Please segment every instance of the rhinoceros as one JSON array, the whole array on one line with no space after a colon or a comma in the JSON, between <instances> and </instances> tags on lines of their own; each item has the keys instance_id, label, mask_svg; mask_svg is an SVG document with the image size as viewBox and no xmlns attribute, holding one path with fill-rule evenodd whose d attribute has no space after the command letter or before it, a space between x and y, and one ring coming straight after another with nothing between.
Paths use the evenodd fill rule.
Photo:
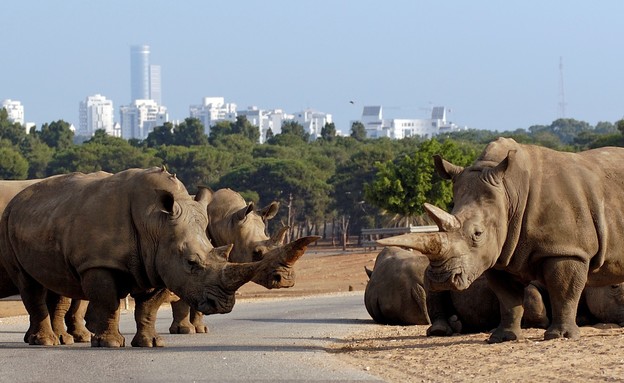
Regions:
<instances>
[{"instance_id":1,"label":"rhinoceros","mask_svg":"<svg viewBox=\"0 0 624 383\"><path fill-rule=\"evenodd\" d=\"M136 299L135 315L138 331L130 344L134 346L162 346L163 342L155 330L155 315L168 288L198 310L206 314L230 312L235 302L235 291L258 273L272 273L272 263L288 261L281 253L260 262L235 264L226 261L232 245L213 249L205 233L207 225L206 200L192 198L182 183L164 169L128 169L116 174L101 172L88 174L74 173L46 179L27 188L9 202L0 221L0 261L18 288L30 317L31 333L28 340L30 344L53 345L60 343L53 331L45 301L46 289L70 298L89 300L89 315L94 333L90 344L95 347L117 347L125 345L125 339L118 331L119 300L130 293Z\"/></svg>"},{"instance_id":2,"label":"rhinoceros","mask_svg":"<svg viewBox=\"0 0 624 383\"><path fill-rule=\"evenodd\" d=\"M574 153L561 152L538 146L520 144L512 139L500 138L488 144L477 160L466 168L452 164L439 156L434 156L436 170L443 178L452 180L454 205L451 214L427 202L424 208L439 227L439 233L412 233L381 240L379 244L406 246L423 252L431 260L426 274L432 288L438 290L464 290L484 272L501 305L501 321L487 341L493 343L518 339L521 335L523 286L536 279L544 285L550 297L552 320L543 339L578 338L581 333L574 319L584 286L601 286L622 283L624 279L624 256L620 250L624 245L624 221L621 217L624 210L624 149L609 147Z\"/></svg>"},{"instance_id":3,"label":"rhinoceros","mask_svg":"<svg viewBox=\"0 0 624 383\"><path fill-rule=\"evenodd\" d=\"M49 291L46 299L51 315L52 327L54 331L59 337L60 342L64 344L71 344L75 340L81 342L89 342L91 334L86 328L82 319L86 308L86 302L82 305L80 301L72 301L68 298L59 296ZM43 179L32 179L28 180L0 180L0 216L12 198L24 189L31 185L39 182ZM0 297L4 297L19 294L19 290L12 281L6 270L0 265ZM66 314L68 327L66 332L64 325ZM32 330L26 332L25 339L27 340Z\"/></svg>"},{"instance_id":4,"label":"rhinoceros","mask_svg":"<svg viewBox=\"0 0 624 383\"><path fill-rule=\"evenodd\" d=\"M256 211L253 202L248 204L240 194L228 188L213 191L207 188L200 188L199 192L208 200L207 212L209 221L207 230L207 234L213 245L218 246L234 244L228 260L236 263L259 261L271 252L289 251L292 246L304 247L320 238L312 236L302 238L290 244L285 248L281 248L287 228L283 228L270 238L266 233L266 222L275 216L280 205L275 201L263 208ZM190 308L185 302L174 298L172 299L173 321L169 329L170 333L205 333L207 329L203 322L202 314ZM267 289L293 287L295 274L293 266L297 259L293 258L290 262L276 265L273 274L262 273L256 274L252 281L263 286Z\"/></svg>"},{"instance_id":5,"label":"rhinoceros","mask_svg":"<svg viewBox=\"0 0 624 383\"><path fill-rule=\"evenodd\" d=\"M369 279L365 289L364 300L366 309L375 322L382 324L397 325L424 325L430 323L427 308L426 292L424 286L424 272L429 263L428 259L418 252L405 250L395 247L384 247L377 257L372 270L365 269Z\"/></svg>"}]
</instances>

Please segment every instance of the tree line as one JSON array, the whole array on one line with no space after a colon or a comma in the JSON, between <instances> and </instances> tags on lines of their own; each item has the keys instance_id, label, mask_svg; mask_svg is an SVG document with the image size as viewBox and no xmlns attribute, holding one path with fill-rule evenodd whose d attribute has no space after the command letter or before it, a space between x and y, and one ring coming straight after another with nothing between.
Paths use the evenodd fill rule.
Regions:
<instances>
[{"instance_id":1,"label":"tree line","mask_svg":"<svg viewBox=\"0 0 624 383\"><path fill-rule=\"evenodd\" d=\"M260 130L241 115L234 122L222 121L210 127L210 135L204 134L204 127L199 119L188 118L178 124L166 123L153 129L145 140L125 139L109 136L101 129L90 137L75 136L68 123L62 120L46 123L27 132L21 124L10 122L5 109L0 110L0 179L31 179L72 172L92 172L101 170L113 173L132 167L143 168L164 165L182 181L193 194L200 185L216 189L227 187L239 192L248 200L264 206L272 201L280 202L279 215L269 223L271 232L283 224L291 227L290 237L313 234L345 242L349 235L357 235L362 228L428 223L422 208L424 202L430 202L442 208L449 208L453 202L450 182L439 179L434 171L432 156L437 153L455 164L465 166L471 163L489 142L501 136L514 138L518 142L535 144L566 151L578 151L601 146L624 146L624 119L614 123L600 122L595 126L572 119L558 119L547 125L538 125L512 131L469 130L450 133L432 138L410 137L399 140L366 138L364 126L358 122L353 123L349 136L338 136L334 124L328 124L322 129L320 138L312 141L301 125L295 122L286 122L278 135L268 131L263 144L259 144Z\"/></svg>"}]
</instances>

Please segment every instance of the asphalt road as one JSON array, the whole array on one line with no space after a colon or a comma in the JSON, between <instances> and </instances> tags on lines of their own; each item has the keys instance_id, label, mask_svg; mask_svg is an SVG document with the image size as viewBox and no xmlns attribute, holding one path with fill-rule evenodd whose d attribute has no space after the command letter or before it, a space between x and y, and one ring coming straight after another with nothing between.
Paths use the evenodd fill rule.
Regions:
<instances>
[{"instance_id":1,"label":"asphalt road","mask_svg":"<svg viewBox=\"0 0 624 383\"><path fill-rule=\"evenodd\" d=\"M382 380L368 373L363 368L346 364L325 350L329 345L372 324L364 306L362 292L273 300L239 301L230 314L210 316L204 321L210 329L210 334L178 335L167 334L171 320L171 310L161 309L156 328L165 337L165 348L135 348L109 349L91 348L89 344L48 347L26 345L22 339L28 326L27 317L0 318L0 382L188 382L203 381L226 382L342 382L350 381L377 382ZM134 334L135 326L132 312L122 312L120 329L128 345Z\"/></svg>"}]
</instances>

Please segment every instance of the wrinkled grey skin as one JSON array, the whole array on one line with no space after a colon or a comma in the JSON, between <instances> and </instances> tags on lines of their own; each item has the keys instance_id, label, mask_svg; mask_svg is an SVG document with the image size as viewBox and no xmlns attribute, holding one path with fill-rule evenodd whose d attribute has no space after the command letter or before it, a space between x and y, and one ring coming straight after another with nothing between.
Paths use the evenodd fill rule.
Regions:
<instances>
[{"instance_id":1,"label":"wrinkled grey skin","mask_svg":"<svg viewBox=\"0 0 624 383\"><path fill-rule=\"evenodd\" d=\"M279 203L273 202L262 209L256 210L253 203L248 204L240 194L230 189L226 188L213 191L207 188L200 188L198 194L208 201L207 211L209 222L206 233L214 246L234 245L229 257L229 261L237 263L259 261L270 251L282 247L287 227L270 237L266 233L266 223L276 215L279 208ZM204 323L202 314L192 309L183 301L172 297L171 302L173 314L173 321L169 329L170 333L204 333L209 330ZM275 272L271 275L257 274L252 281L269 289L276 288L286 288L294 285L295 272L293 266L284 264L276 267Z\"/></svg>"},{"instance_id":2,"label":"wrinkled grey skin","mask_svg":"<svg viewBox=\"0 0 624 383\"><path fill-rule=\"evenodd\" d=\"M401 239L381 240L381 245L403 245L423 252L431 262L426 274L432 288L438 290L463 290L484 273L501 304L501 321L487 342L494 343L518 339L520 335L524 286L535 280L543 284L550 297L552 319L543 339L577 338L581 335L576 320L576 313L584 286L604 286L624 282L624 254L620 251L624 246L624 222L621 217L624 206L624 148L601 148L578 153L559 152L543 147L519 144L511 139L501 138L489 144L473 165L465 168L451 164L438 156L434 157L437 173L453 182L454 207L450 214L430 204L425 204L425 209L441 230L437 233L415 233L403 235Z\"/></svg>"},{"instance_id":3,"label":"wrinkled grey skin","mask_svg":"<svg viewBox=\"0 0 624 383\"><path fill-rule=\"evenodd\" d=\"M75 341L80 342L89 342L91 335L90 331L85 326L82 320L86 307L86 303L81 305L80 301L73 302L68 298L59 296L53 292L47 291L46 301L51 315L52 326L59 339L62 344L71 344ZM43 179L32 179L30 180L0 180L0 216L13 197L26 188L41 181ZM0 262L0 297L7 297L13 295L19 294L19 290L13 282ZM31 330L26 331L25 340L29 338ZM68 327L66 332L64 324L65 319L67 321Z\"/></svg>"},{"instance_id":4,"label":"wrinkled grey skin","mask_svg":"<svg viewBox=\"0 0 624 383\"><path fill-rule=\"evenodd\" d=\"M367 311L374 321L381 324L400 325L419 325L430 324L427 309L427 298L424 286L424 272L429 263L428 259L418 252L406 250L396 247L385 247L376 258L373 270L366 269L369 279L365 289L364 300Z\"/></svg>"},{"instance_id":5,"label":"wrinkled grey skin","mask_svg":"<svg viewBox=\"0 0 624 383\"><path fill-rule=\"evenodd\" d=\"M131 169L113 175L103 172L87 174L77 173L52 177L26 188L9 202L0 221L0 261L19 290L30 317L29 344L54 345L60 342L51 325L49 312L45 304L47 290L69 298L89 300L91 328L94 333L90 343L95 347L124 347L125 341L118 330L119 300L130 293L136 300L137 333L132 342L133 346L163 346L162 340L155 331L155 315L167 287L203 313L227 313L233 308L235 290L251 279L258 270L258 266L249 264L234 264L226 262L231 247L213 248L205 234L207 223L206 202L193 200L179 181L163 169Z\"/></svg>"},{"instance_id":6,"label":"wrinkled grey skin","mask_svg":"<svg viewBox=\"0 0 624 383\"><path fill-rule=\"evenodd\" d=\"M418 251L401 249L397 247L385 247L377 256L373 270L366 270L369 278L364 297L366 309L376 323L394 325L422 325L432 323L426 333L430 336L449 336L455 333L468 333L489 331L497 326L500 320L499 302L484 276L480 277L465 290L459 291L443 291L439 292L427 291L425 271L429 264L428 259ZM578 325L587 325L599 323L615 323L621 325L624 318L624 284L611 286L597 287L586 287L584 292L586 296L579 305L577 320ZM522 327L548 328L550 321L547 307L549 299L544 287L537 282L532 282L524 290Z\"/></svg>"}]
</instances>

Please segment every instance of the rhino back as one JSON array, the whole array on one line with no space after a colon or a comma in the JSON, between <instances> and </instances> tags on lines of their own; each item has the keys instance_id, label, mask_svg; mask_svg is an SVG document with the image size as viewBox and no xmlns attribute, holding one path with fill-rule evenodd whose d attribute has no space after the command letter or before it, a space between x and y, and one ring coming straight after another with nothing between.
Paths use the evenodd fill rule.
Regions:
<instances>
[{"instance_id":1,"label":"rhino back","mask_svg":"<svg viewBox=\"0 0 624 383\"><path fill-rule=\"evenodd\" d=\"M175 192L177 188L152 178L159 170L154 168L145 170L132 169L112 175L104 172L87 174L75 173L56 177L36 184L22 192L10 202L0 224L0 229L10 243L11 250L24 270L47 287L67 296L82 298L79 274L88 268L101 267L127 272L131 257L139 252L138 237L158 234L147 231L149 226L151 193L157 188L170 188ZM135 216L143 213L143 217Z\"/></svg>"},{"instance_id":2,"label":"rhino back","mask_svg":"<svg viewBox=\"0 0 624 383\"><path fill-rule=\"evenodd\" d=\"M488 146L475 165L484 166L504 159L509 150L515 150L517 155L505 174L505 187L511 197L515 215L511 217L506 243L497 265L525 276L529 280L541 277L533 274L532 266L541 261L541 256L576 256L589 262L592 270L602 269L602 273L590 273L590 283L605 284L624 276L624 270L619 266L624 260L617 249L624 247L624 238L619 233L624 232L624 221L619 217L624 209L624 169L621 165L624 161L624 149L607 147L576 153L561 152L538 146L517 144L512 140L498 140Z\"/></svg>"}]
</instances>

